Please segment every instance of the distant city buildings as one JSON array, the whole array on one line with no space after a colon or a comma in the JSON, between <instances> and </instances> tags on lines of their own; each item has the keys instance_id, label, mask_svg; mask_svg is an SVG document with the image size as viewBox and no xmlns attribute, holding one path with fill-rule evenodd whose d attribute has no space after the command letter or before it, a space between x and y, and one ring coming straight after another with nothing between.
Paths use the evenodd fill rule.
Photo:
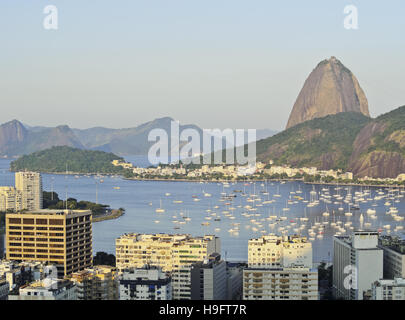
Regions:
<instances>
[{"instance_id":1,"label":"distant city buildings","mask_svg":"<svg viewBox=\"0 0 405 320\"><path fill-rule=\"evenodd\" d=\"M38 210L42 209L43 196L42 193L42 179L40 173L28 172L17 172L15 175L15 187L7 186L0 186L0 212L12 212L24 210Z\"/></svg>"},{"instance_id":2,"label":"distant city buildings","mask_svg":"<svg viewBox=\"0 0 405 320\"><path fill-rule=\"evenodd\" d=\"M7 260L47 262L56 266L58 270L58 276L61 278L69 274L88 268L92 267L92 215L91 211L79 210L39 210L30 212L10 213L6 213L6 258Z\"/></svg>"}]
</instances>

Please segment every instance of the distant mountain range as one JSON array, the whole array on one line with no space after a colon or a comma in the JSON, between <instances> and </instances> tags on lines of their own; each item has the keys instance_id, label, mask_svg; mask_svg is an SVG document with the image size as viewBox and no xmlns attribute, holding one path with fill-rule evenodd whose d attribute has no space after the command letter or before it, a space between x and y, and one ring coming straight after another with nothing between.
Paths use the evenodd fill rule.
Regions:
<instances>
[{"instance_id":1,"label":"distant mountain range","mask_svg":"<svg viewBox=\"0 0 405 320\"><path fill-rule=\"evenodd\" d=\"M67 126L49 127L36 127L25 125L18 120L14 120L0 125L0 156L5 157L16 157L47 149L56 146L66 146L83 149L95 150L109 152L122 156L131 155L147 155L149 149L154 142L148 142L148 135L150 131L157 128L165 130L168 134L170 140L170 130L173 119L169 117L164 117L145 123L133 128L117 129L113 129L101 127L97 127L86 129L72 129ZM275 131L265 129L261 130L257 130L257 139L268 137L275 133ZM180 125L180 132L189 128L197 130L202 138L202 129L195 125Z\"/></svg>"}]
</instances>

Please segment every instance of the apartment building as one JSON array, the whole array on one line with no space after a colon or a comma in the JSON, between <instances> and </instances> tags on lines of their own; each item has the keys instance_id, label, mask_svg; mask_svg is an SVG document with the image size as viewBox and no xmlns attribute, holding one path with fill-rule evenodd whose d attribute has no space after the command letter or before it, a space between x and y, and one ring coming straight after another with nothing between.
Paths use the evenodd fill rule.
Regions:
<instances>
[{"instance_id":1,"label":"apartment building","mask_svg":"<svg viewBox=\"0 0 405 320\"><path fill-rule=\"evenodd\" d=\"M119 292L120 300L172 300L172 285L171 276L167 273L163 272L160 267L147 265L140 269L132 268L124 270L120 276L119 283Z\"/></svg>"},{"instance_id":2,"label":"apartment building","mask_svg":"<svg viewBox=\"0 0 405 320\"><path fill-rule=\"evenodd\" d=\"M318 273L316 269L304 268L248 268L243 271L243 300L318 300Z\"/></svg>"},{"instance_id":3,"label":"apartment building","mask_svg":"<svg viewBox=\"0 0 405 320\"><path fill-rule=\"evenodd\" d=\"M347 300L363 300L366 293L370 291L373 283L383 278L383 250L378 247L379 232L375 231L354 231L351 236L344 236L334 237L333 252L333 291L336 298L341 298Z\"/></svg>"},{"instance_id":4,"label":"apartment building","mask_svg":"<svg viewBox=\"0 0 405 320\"><path fill-rule=\"evenodd\" d=\"M21 287L18 295L14 295L10 294L8 297L8 300L77 300L76 289L75 285L71 281L59 279L48 283L47 281L37 281Z\"/></svg>"},{"instance_id":5,"label":"apartment building","mask_svg":"<svg viewBox=\"0 0 405 320\"><path fill-rule=\"evenodd\" d=\"M149 265L161 267L164 272L170 272L172 276L173 299L191 299L191 265L196 262L203 261L209 257L213 253L220 252L220 238L210 235L199 237L193 237L189 235L149 234L126 234L116 240L116 249L117 269L120 271L130 268L141 268L145 265Z\"/></svg>"},{"instance_id":6,"label":"apartment building","mask_svg":"<svg viewBox=\"0 0 405 320\"><path fill-rule=\"evenodd\" d=\"M312 244L305 237L293 236L282 236L268 235L260 238L248 240L248 264L249 268L266 268L289 267L303 267L312 268Z\"/></svg>"},{"instance_id":7,"label":"apartment building","mask_svg":"<svg viewBox=\"0 0 405 320\"><path fill-rule=\"evenodd\" d=\"M21 201L22 203L22 209L25 209L29 211L39 210L43 208L43 199L42 182L42 178L40 173L32 172L16 172L15 175L15 186L16 190L20 192L22 197Z\"/></svg>"},{"instance_id":8,"label":"apartment building","mask_svg":"<svg viewBox=\"0 0 405 320\"><path fill-rule=\"evenodd\" d=\"M405 278L405 240L398 237L388 236L380 236L379 239L379 246L383 251L383 269L384 279Z\"/></svg>"},{"instance_id":9,"label":"apartment building","mask_svg":"<svg viewBox=\"0 0 405 320\"><path fill-rule=\"evenodd\" d=\"M243 300L318 300L318 273L316 269L312 269L312 244L305 237L293 236L281 236L270 235L259 238L249 240L248 247L248 268L243 271Z\"/></svg>"},{"instance_id":10,"label":"apartment building","mask_svg":"<svg viewBox=\"0 0 405 320\"><path fill-rule=\"evenodd\" d=\"M15 188L6 186L1 186L0 189L0 212L17 211L19 211L23 209L22 204L22 193Z\"/></svg>"},{"instance_id":11,"label":"apartment building","mask_svg":"<svg viewBox=\"0 0 405 320\"><path fill-rule=\"evenodd\" d=\"M58 276L61 278L74 272L77 272L92 266L92 216L91 211L81 210L40 210L31 212L11 213L6 214L6 260L29 261L34 260L51 264L57 266Z\"/></svg>"},{"instance_id":12,"label":"apartment building","mask_svg":"<svg viewBox=\"0 0 405 320\"><path fill-rule=\"evenodd\" d=\"M227 300L227 266L225 261L221 260L221 256L217 253L213 253L208 259L201 262L194 263L191 268L191 300Z\"/></svg>"},{"instance_id":13,"label":"apartment building","mask_svg":"<svg viewBox=\"0 0 405 320\"><path fill-rule=\"evenodd\" d=\"M119 296L118 291L118 275L115 267L107 266L94 266L93 268L89 268L72 274L67 278L76 285L77 291L77 300L118 300Z\"/></svg>"},{"instance_id":14,"label":"apartment building","mask_svg":"<svg viewBox=\"0 0 405 320\"><path fill-rule=\"evenodd\" d=\"M373 283L372 287L372 291L371 300L405 300L405 279L401 278L397 278L389 280L380 280Z\"/></svg>"}]
</instances>

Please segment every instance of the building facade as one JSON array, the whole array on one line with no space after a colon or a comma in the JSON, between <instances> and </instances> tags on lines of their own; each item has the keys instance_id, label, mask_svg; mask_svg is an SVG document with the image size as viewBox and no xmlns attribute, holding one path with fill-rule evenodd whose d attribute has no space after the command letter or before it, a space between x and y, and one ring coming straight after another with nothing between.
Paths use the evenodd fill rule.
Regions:
<instances>
[{"instance_id":1,"label":"building facade","mask_svg":"<svg viewBox=\"0 0 405 320\"><path fill-rule=\"evenodd\" d=\"M23 209L22 202L22 193L15 188L6 186L1 186L0 189L0 212L19 211Z\"/></svg>"},{"instance_id":2,"label":"building facade","mask_svg":"<svg viewBox=\"0 0 405 320\"><path fill-rule=\"evenodd\" d=\"M88 268L92 267L92 216L91 211L79 210L37 210L39 211L6 214L6 260L28 261L32 260L49 263L56 266L59 278L61 278L69 274Z\"/></svg>"},{"instance_id":3,"label":"building facade","mask_svg":"<svg viewBox=\"0 0 405 320\"><path fill-rule=\"evenodd\" d=\"M93 268L89 268L72 274L68 277L76 286L77 290L77 300L118 300L119 296L118 289L118 275L115 267L107 266L94 266Z\"/></svg>"},{"instance_id":4,"label":"building facade","mask_svg":"<svg viewBox=\"0 0 405 320\"><path fill-rule=\"evenodd\" d=\"M221 256L216 252L207 259L202 262L194 263L191 268L191 300L227 300L227 266L225 261L221 260Z\"/></svg>"},{"instance_id":5,"label":"building facade","mask_svg":"<svg viewBox=\"0 0 405 320\"><path fill-rule=\"evenodd\" d=\"M318 273L316 269L302 268L248 268L243 271L243 300L318 300Z\"/></svg>"},{"instance_id":6,"label":"building facade","mask_svg":"<svg viewBox=\"0 0 405 320\"><path fill-rule=\"evenodd\" d=\"M15 175L15 186L16 190L20 192L22 197L22 209L26 210L31 211L39 210L43 208L43 197L42 182L42 178L40 173L32 172L16 172Z\"/></svg>"},{"instance_id":7,"label":"building facade","mask_svg":"<svg viewBox=\"0 0 405 320\"><path fill-rule=\"evenodd\" d=\"M277 268L282 266L285 267L303 267L312 268L312 244L305 237L293 236L280 236L271 235L267 236L264 236L260 238L249 240L248 247L248 262L249 268Z\"/></svg>"},{"instance_id":8,"label":"building facade","mask_svg":"<svg viewBox=\"0 0 405 320\"><path fill-rule=\"evenodd\" d=\"M124 270L120 276L119 283L119 294L120 300L172 300L172 287L171 278L169 274L162 271L161 267L145 266L139 269L133 268Z\"/></svg>"},{"instance_id":9,"label":"building facade","mask_svg":"<svg viewBox=\"0 0 405 320\"><path fill-rule=\"evenodd\" d=\"M375 282L372 286L372 293L371 300L405 300L405 279L401 278L397 278L390 280L380 280Z\"/></svg>"},{"instance_id":10,"label":"building facade","mask_svg":"<svg viewBox=\"0 0 405 320\"><path fill-rule=\"evenodd\" d=\"M18 295L9 295L8 299L11 300L77 300L76 289L75 285L71 282L67 280L59 280L61 279L48 283L45 281L37 281L21 287Z\"/></svg>"},{"instance_id":11,"label":"building facade","mask_svg":"<svg viewBox=\"0 0 405 320\"><path fill-rule=\"evenodd\" d=\"M173 299L179 300L191 298L191 265L196 262L204 261L212 254L220 251L220 238L209 235L202 237L191 237L190 235L146 234L126 234L116 240L116 249L117 269L120 271L130 268L141 268L145 265L158 266L165 272L170 272L172 277Z\"/></svg>"},{"instance_id":12,"label":"building facade","mask_svg":"<svg viewBox=\"0 0 405 320\"><path fill-rule=\"evenodd\" d=\"M379 237L379 246L383 251L383 267L384 279L405 278L405 240L401 239L397 237L387 236Z\"/></svg>"},{"instance_id":13,"label":"building facade","mask_svg":"<svg viewBox=\"0 0 405 320\"><path fill-rule=\"evenodd\" d=\"M354 231L351 236L338 237L334 237L333 258L333 291L336 298L348 300L363 300L366 293L370 291L373 283L383 278L383 250L378 247L378 241L379 233L376 231Z\"/></svg>"}]
</instances>

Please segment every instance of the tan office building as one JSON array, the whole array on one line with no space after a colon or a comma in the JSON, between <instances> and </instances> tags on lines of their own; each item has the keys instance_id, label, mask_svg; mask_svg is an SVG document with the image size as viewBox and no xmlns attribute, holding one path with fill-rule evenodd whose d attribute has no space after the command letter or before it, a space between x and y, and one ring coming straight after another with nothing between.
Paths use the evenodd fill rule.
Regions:
<instances>
[{"instance_id":1,"label":"tan office building","mask_svg":"<svg viewBox=\"0 0 405 320\"><path fill-rule=\"evenodd\" d=\"M58 270L58 277L62 277L72 273L77 272L92 266L92 216L91 211L79 210L39 210L37 211L18 213L10 213L6 214L6 259L10 260L25 261L33 260L47 262L57 266Z\"/></svg>"}]
</instances>

